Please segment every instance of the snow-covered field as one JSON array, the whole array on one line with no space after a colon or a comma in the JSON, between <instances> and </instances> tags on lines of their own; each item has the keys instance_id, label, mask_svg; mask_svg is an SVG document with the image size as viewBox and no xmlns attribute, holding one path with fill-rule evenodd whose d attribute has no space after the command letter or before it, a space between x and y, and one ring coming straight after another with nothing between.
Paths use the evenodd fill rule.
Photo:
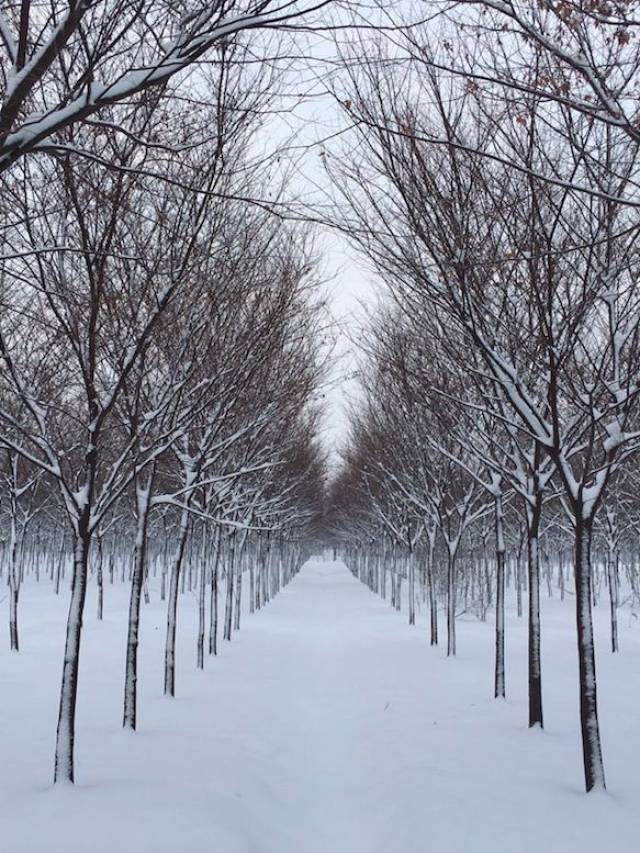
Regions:
<instances>
[{"instance_id":1,"label":"snow-covered field","mask_svg":"<svg viewBox=\"0 0 640 853\"><path fill-rule=\"evenodd\" d=\"M262 611L249 618L216 660L208 658L204 674L195 670L196 602L190 594L181 597L176 700L162 698L164 607L153 585L151 605L144 607L140 661L140 731L133 736L120 730L128 591L123 586L105 587L105 622L95 621L95 587L88 597L79 694L75 787L51 788L52 762L67 597L55 598L48 584L27 580L21 593L21 653L0 652L0 850L4 853L368 853L596 853L640 850L640 690L640 633L634 615L621 610L621 654L608 653L606 601L596 607L599 689L608 793L584 796L578 723L576 661L572 603L543 599L543 670L546 731L526 729L526 623L510 612L507 624L507 702L492 700L492 624L460 619L456 660L426 643L426 611L414 628L353 578L341 563L309 562L298 577Z\"/></svg>"}]
</instances>

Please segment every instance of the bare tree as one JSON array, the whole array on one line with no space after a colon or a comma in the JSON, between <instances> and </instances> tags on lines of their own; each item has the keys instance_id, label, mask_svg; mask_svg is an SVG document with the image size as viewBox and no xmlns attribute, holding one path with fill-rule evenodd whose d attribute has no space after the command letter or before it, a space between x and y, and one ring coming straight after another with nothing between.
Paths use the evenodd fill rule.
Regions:
<instances>
[{"instance_id":1,"label":"bare tree","mask_svg":"<svg viewBox=\"0 0 640 853\"><path fill-rule=\"evenodd\" d=\"M221 49L246 31L287 27L304 17L308 25L312 14L328 5L328 0L305 3L252 0L204 0L166 4L160 0L139 0L133 4L125 0L113 3L91 0L56 1L46 6L23 0L0 14L1 80L0 133L0 172L26 154L39 151L83 150L74 138L69 142L59 135L66 129L81 122L93 122L92 116L118 104L128 105L139 94L152 89L158 96L167 93L174 77L181 77L216 47ZM96 121L121 133L153 144L153 137L144 123L127 127L125 111Z\"/></svg>"}]
</instances>

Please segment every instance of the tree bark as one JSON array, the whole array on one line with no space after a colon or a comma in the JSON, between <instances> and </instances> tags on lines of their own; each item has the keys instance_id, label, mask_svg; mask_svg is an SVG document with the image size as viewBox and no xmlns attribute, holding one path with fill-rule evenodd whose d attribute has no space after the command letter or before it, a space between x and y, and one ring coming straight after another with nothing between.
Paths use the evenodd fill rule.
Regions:
<instances>
[{"instance_id":1,"label":"tree bark","mask_svg":"<svg viewBox=\"0 0 640 853\"><path fill-rule=\"evenodd\" d=\"M505 631L504 627L505 609L505 562L504 521L501 494L495 498L495 525L496 547L496 615L495 638L495 661L494 698L505 698Z\"/></svg>"},{"instance_id":2,"label":"tree bark","mask_svg":"<svg viewBox=\"0 0 640 853\"><path fill-rule=\"evenodd\" d=\"M236 582L235 597L234 630L240 630L241 611L242 591L243 565L244 559L244 542L240 547L238 557L236 561L236 571L237 577Z\"/></svg>"},{"instance_id":3,"label":"tree bark","mask_svg":"<svg viewBox=\"0 0 640 853\"><path fill-rule=\"evenodd\" d=\"M413 552L410 550L408 562L409 588L409 625L415 625L415 562Z\"/></svg>"},{"instance_id":4,"label":"tree bark","mask_svg":"<svg viewBox=\"0 0 640 853\"><path fill-rule=\"evenodd\" d=\"M585 781L586 790L605 789L605 780L598 717L594 641L593 637L590 558L591 536L591 523L582 518L580 506L575 519L575 561L577 642L578 646L580 713Z\"/></svg>"},{"instance_id":5,"label":"tree bark","mask_svg":"<svg viewBox=\"0 0 640 853\"><path fill-rule=\"evenodd\" d=\"M233 531L229 534L229 542L226 579L225 612L225 618L223 635L223 639L227 641L231 641L232 628L233 606L234 579L235 571L235 535Z\"/></svg>"},{"instance_id":6,"label":"tree bark","mask_svg":"<svg viewBox=\"0 0 640 853\"><path fill-rule=\"evenodd\" d=\"M455 627L456 589L455 566L455 554L449 546L448 549L447 584L447 656L455 656L456 652L456 632Z\"/></svg>"},{"instance_id":7,"label":"tree bark","mask_svg":"<svg viewBox=\"0 0 640 853\"><path fill-rule=\"evenodd\" d=\"M103 556L102 537L99 536L97 540L97 577L98 599L97 617L98 621L103 621Z\"/></svg>"},{"instance_id":8,"label":"tree bark","mask_svg":"<svg viewBox=\"0 0 640 853\"><path fill-rule=\"evenodd\" d=\"M207 580L207 559L208 555L207 542L207 529L203 523L202 528L201 555L200 556L200 578L198 609L198 627L197 650L197 669L204 669L204 649L205 627L205 607Z\"/></svg>"},{"instance_id":9,"label":"tree bark","mask_svg":"<svg viewBox=\"0 0 640 853\"><path fill-rule=\"evenodd\" d=\"M255 550L251 549L249 552L249 608L252 615L255 611L256 607L255 603L256 599L255 570Z\"/></svg>"},{"instance_id":10,"label":"tree bark","mask_svg":"<svg viewBox=\"0 0 640 853\"><path fill-rule=\"evenodd\" d=\"M189 523L188 509L184 509L182 513L177 553L172 568L169 587L167 625L164 678L164 695L175 696L175 651L176 637L177 605L180 575L188 533Z\"/></svg>"},{"instance_id":11,"label":"tree bark","mask_svg":"<svg viewBox=\"0 0 640 853\"><path fill-rule=\"evenodd\" d=\"M528 678L529 724L530 728L537 726L543 728L542 686L541 679L541 635L540 612L540 580L538 534L540 514L540 506L536 506L530 521L527 544L528 560L529 603L528 610Z\"/></svg>"},{"instance_id":12,"label":"tree bark","mask_svg":"<svg viewBox=\"0 0 640 853\"><path fill-rule=\"evenodd\" d=\"M128 624L125 671L123 727L135 730L137 723L137 655L139 640L140 607L146 557L148 520L150 507L150 496L152 481L151 476L145 486L136 491L137 511L137 528L134 552L134 564L131 585Z\"/></svg>"},{"instance_id":13,"label":"tree bark","mask_svg":"<svg viewBox=\"0 0 640 853\"><path fill-rule=\"evenodd\" d=\"M17 508L13 499L11 500L11 521L9 555L9 568L8 572L9 580L9 594L10 610L9 617L10 651L19 651L18 622L18 605L20 585L20 575L18 563L18 540L16 526L16 519L15 515Z\"/></svg>"},{"instance_id":14,"label":"tree bark","mask_svg":"<svg viewBox=\"0 0 640 853\"><path fill-rule=\"evenodd\" d=\"M74 543L74 570L70 604L68 613L63 670L61 687L55 751L54 782L74 782L75 715L76 711L78 675L83 615L86 596L88 562L91 539L89 528L89 512L86 508L80 517Z\"/></svg>"},{"instance_id":15,"label":"tree bark","mask_svg":"<svg viewBox=\"0 0 640 853\"><path fill-rule=\"evenodd\" d=\"M612 652L615 653L619 651L618 627L617 614L619 595L618 583L617 562L615 552L610 548L608 554L607 566L610 606L611 642Z\"/></svg>"},{"instance_id":16,"label":"tree bark","mask_svg":"<svg viewBox=\"0 0 640 853\"><path fill-rule=\"evenodd\" d=\"M430 646L438 645L438 630L437 601L436 590L433 571L433 561L435 540L430 539L427 560L427 579L429 591L430 609Z\"/></svg>"},{"instance_id":17,"label":"tree bark","mask_svg":"<svg viewBox=\"0 0 640 853\"><path fill-rule=\"evenodd\" d=\"M211 591L210 614L209 649L209 654L217 655L218 615L218 595L219 565L221 550L221 528L218 528L215 559L211 575Z\"/></svg>"}]
</instances>

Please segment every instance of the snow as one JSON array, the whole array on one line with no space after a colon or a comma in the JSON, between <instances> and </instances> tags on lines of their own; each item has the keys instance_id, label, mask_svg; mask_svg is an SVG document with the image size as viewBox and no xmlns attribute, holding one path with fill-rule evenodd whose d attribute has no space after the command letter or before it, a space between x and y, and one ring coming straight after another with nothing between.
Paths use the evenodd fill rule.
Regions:
<instances>
[{"instance_id":1,"label":"snow","mask_svg":"<svg viewBox=\"0 0 640 853\"><path fill-rule=\"evenodd\" d=\"M204 674L196 671L197 601L189 592L180 597L176 700L165 699L162 694L165 606L159 599L159 578L150 578L151 604L142 611L140 659L140 730L133 735L120 730L129 585L105 585L105 622L95 621L96 586L89 587L80 675L75 786L50 787L67 596L55 597L48 582L25 578L21 603L21 653L0 652L0 795L3 806L0 848L8 853L205 853L498 853L591 853L636 851L640 832L637 792L640 786L640 733L637 724L637 674L640 664L640 631L630 611L621 610L622 653L607 654L608 605L604 598L595 610L599 689L608 793L582 794L573 598L542 600L543 683L546 731L527 730L526 671L526 624L507 598L507 701L492 700L494 626L465 617L458 620L458 658L446 660L443 648L428 647L428 606L421 601L415 628L351 576L342 564L315 560L261 612L245 616L242 630L216 659L206 658Z\"/></svg>"},{"instance_id":2,"label":"snow","mask_svg":"<svg viewBox=\"0 0 640 853\"><path fill-rule=\"evenodd\" d=\"M618 447L625 441L625 437L621 429L620 424L618 419L616 419L605 425L605 430L607 434L607 438L603 442L603 448L605 452L610 453Z\"/></svg>"},{"instance_id":3,"label":"snow","mask_svg":"<svg viewBox=\"0 0 640 853\"><path fill-rule=\"evenodd\" d=\"M89 484L85 483L75 492L71 492L72 499L77 507L79 512L83 511L87 504L89 495Z\"/></svg>"}]
</instances>

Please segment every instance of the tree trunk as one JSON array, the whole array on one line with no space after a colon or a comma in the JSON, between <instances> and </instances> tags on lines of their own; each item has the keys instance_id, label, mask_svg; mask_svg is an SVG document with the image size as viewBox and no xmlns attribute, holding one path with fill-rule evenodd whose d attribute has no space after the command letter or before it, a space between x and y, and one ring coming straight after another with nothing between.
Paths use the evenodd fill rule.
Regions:
<instances>
[{"instance_id":1,"label":"tree trunk","mask_svg":"<svg viewBox=\"0 0 640 853\"><path fill-rule=\"evenodd\" d=\"M268 604L270 599L270 583L271 559L271 552L270 531L267 531L264 563L264 567L263 580L264 578L262 601L263 604Z\"/></svg>"},{"instance_id":2,"label":"tree trunk","mask_svg":"<svg viewBox=\"0 0 640 853\"><path fill-rule=\"evenodd\" d=\"M529 603L528 612L528 671L529 727L538 726L543 729L542 689L541 678L541 635L540 612L540 580L538 534L541 505L541 499L537 499L536 507L529 521L527 546L528 562Z\"/></svg>"},{"instance_id":3,"label":"tree trunk","mask_svg":"<svg viewBox=\"0 0 640 853\"><path fill-rule=\"evenodd\" d=\"M168 536L165 526L165 531L162 562L161 577L161 594L160 596L162 602L166 600L167 575L168 569Z\"/></svg>"},{"instance_id":4,"label":"tree trunk","mask_svg":"<svg viewBox=\"0 0 640 853\"><path fill-rule=\"evenodd\" d=\"M427 578L429 591L430 609L430 646L438 645L438 629L437 606L437 601L435 584L433 570L433 562L435 541L432 539L429 544L427 570Z\"/></svg>"},{"instance_id":5,"label":"tree trunk","mask_svg":"<svg viewBox=\"0 0 640 853\"><path fill-rule=\"evenodd\" d=\"M63 562L65 558L65 550L66 538L63 533L56 569L55 584L55 594L58 595L60 590L60 585Z\"/></svg>"},{"instance_id":6,"label":"tree trunk","mask_svg":"<svg viewBox=\"0 0 640 853\"><path fill-rule=\"evenodd\" d=\"M137 528L134 552L134 564L131 585L126 654L124 697L123 727L135 730L137 722L137 655L139 638L140 609L142 586L143 586L147 546L147 533L152 479L150 478L144 488L140 488L136 490L137 512Z\"/></svg>"},{"instance_id":7,"label":"tree trunk","mask_svg":"<svg viewBox=\"0 0 640 853\"><path fill-rule=\"evenodd\" d=\"M177 606L180 575L188 533L189 523L189 515L186 508L182 513L177 553L172 568L169 588L164 677L164 695L175 696L175 650L176 638Z\"/></svg>"},{"instance_id":8,"label":"tree trunk","mask_svg":"<svg viewBox=\"0 0 640 853\"><path fill-rule=\"evenodd\" d=\"M455 629L456 589L455 566L455 553L449 546L448 551L447 584L447 656L455 656L456 652L456 633Z\"/></svg>"},{"instance_id":9,"label":"tree trunk","mask_svg":"<svg viewBox=\"0 0 640 853\"><path fill-rule=\"evenodd\" d=\"M97 577L98 599L97 617L98 621L103 621L103 555L102 538L98 536L97 545Z\"/></svg>"},{"instance_id":10,"label":"tree trunk","mask_svg":"<svg viewBox=\"0 0 640 853\"><path fill-rule=\"evenodd\" d=\"M505 632L504 628L505 606L505 562L504 521L501 495L495 498L495 525L496 547L496 615L495 638L495 663L494 698L505 698Z\"/></svg>"},{"instance_id":11,"label":"tree trunk","mask_svg":"<svg viewBox=\"0 0 640 853\"><path fill-rule=\"evenodd\" d=\"M219 565L221 550L221 528L218 528L215 559L211 575L211 591L210 614L209 649L209 654L217 655L218 614L218 593Z\"/></svg>"},{"instance_id":12,"label":"tree trunk","mask_svg":"<svg viewBox=\"0 0 640 853\"><path fill-rule=\"evenodd\" d=\"M235 545L234 532L232 531L229 536L229 547L226 578L225 616L223 640L231 641L233 609L233 599L235 566Z\"/></svg>"},{"instance_id":13,"label":"tree trunk","mask_svg":"<svg viewBox=\"0 0 640 853\"><path fill-rule=\"evenodd\" d=\"M10 595L10 651L19 651L18 624L17 620L19 593L19 586L14 586L11 582Z\"/></svg>"},{"instance_id":14,"label":"tree trunk","mask_svg":"<svg viewBox=\"0 0 640 853\"><path fill-rule=\"evenodd\" d=\"M198 618L197 659L197 669L204 669L204 648L205 626L205 610L207 571L207 529L203 523L202 530L201 552L200 565L200 579L198 609Z\"/></svg>"},{"instance_id":15,"label":"tree trunk","mask_svg":"<svg viewBox=\"0 0 640 853\"><path fill-rule=\"evenodd\" d=\"M115 561L115 557L113 553L113 548L112 551L109 555L108 561L109 571L109 582L111 586L114 584L114 575ZM115 541L115 536L113 538Z\"/></svg>"},{"instance_id":16,"label":"tree trunk","mask_svg":"<svg viewBox=\"0 0 640 853\"><path fill-rule=\"evenodd\" d=\"M257 569L257 573L255 589L255 609L260 611L262 604L261 598L263 585L264 561L263 545L261 533L258 531L256 553Z\"/></svg>"},{"instance_id":17,"label":"tree trunk","mask_svg":"<svg viewBox=\"0 0 640 853\"><path fill-rule=\"evenodd\" d=\"M611 637L611 642L612 652L615 653L619 650L617 614L619 594L618 587L618 583L617 562L615 552L609 548L607 564L607 572L609 589L610 607Z\"/></svg>"},{"instance_id":18,"label":"tree trunk","mask_svg":"<svg viewBox=\"0 0 640 853\"><path fill-rule=\"evenodd\" d=\"M72 588L67 623L64 659L56 739L54 777L54 782L74 782L74 760L75 720L79 662L83 615L86 596L88 563L91 535L89 529L89 512L86 508L78 522L78 527L74 543L74 568Z\"/></svg>"},{"instance_id":19,"label":"tree trunk","mask_svg":"<svg viewBox=\"0 0 640 853\"><path fill-rule=\"evenodd\" d=\"M598 720L595 657L592 617L590 556L591 536L591 524L577 514L575 520L575 566L577 635L579 667L580 714L586 791L605 788L605 778Z\"/></svg>"},{"instance_id":20,"label":"tree trunk","mask_svg":"<svg viewBox=\"0 0 640 853\"><path fill-rule=\"evenodd\" d=\"M237 575L235 595L235 599L234 630L240 630L241 609L242 589L243 566L244 558L244 542L239 550L238 557L236 561L236 571Z\"/></svg>"},{"instance_id":21,"label":"tree trunk","mask_svg":"<svg viewBox=\"0 0 640 853\"><path fill-rule=\"evenodd\" d=\"M255 551L250 548L249 555L249 609L252 615L255 611L256 588L255 579Z\"/></svg>"},{"instance_id":22,"label":"tree trunk","mask_svg":"<svg viewBox=\"0 0 640 853\"><path fill-rule=\"evenodd\" d=\"M8 571L9 585L9 595L10 609L9 617L10 651L19 651L18 624L18 605L20 585L20 573L18 563L18 539L17 535L15 513L17 510L14 500L12 500L9 554L9 567Z\"/></svg>"},{"instance_id":23,"label":"tree trunk","mask_svg":"<svg viewBox=\"0 0 640 853\"><path fill-rule=\"evenodd\" d=\"M481 553L479 557L477 565L478 579L480 618L482 622L486 622L486 617L488 606L487 602L485 578L485 574L487 562L486 538L483 534L482 539L482 546Z\"/></svg>"},{"instance_id":24,"label":"tree trunk","mask_svg":"<svg viewBox=\"0 0 640 853\"><path fill-rule=\"evenodd\" d=\"M413 553L410 551L408 560L409 600L409 625L415 625L415 562Z\"/></svg>"}]
</instances>

